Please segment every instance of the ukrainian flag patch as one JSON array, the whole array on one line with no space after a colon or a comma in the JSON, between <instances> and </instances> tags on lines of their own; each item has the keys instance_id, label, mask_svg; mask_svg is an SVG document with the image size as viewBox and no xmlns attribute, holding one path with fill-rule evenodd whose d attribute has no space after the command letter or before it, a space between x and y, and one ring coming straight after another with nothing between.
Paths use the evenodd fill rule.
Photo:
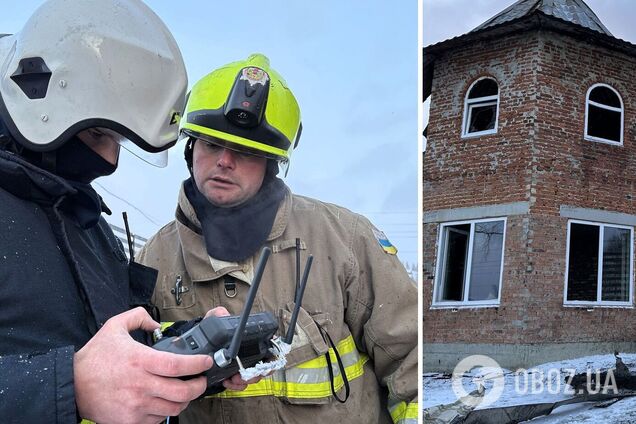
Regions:
<instances>
[{"instance_id":1,"label":"ukrainian flag patch","mask_svg":"<svg viewBox=\"0 0 636 424\"><path fill-rule=\"evenodd\" d=\"M383 232L375 229L373 229L373 233L379 244L385 252L392 255L396 255L397 253L397 248L391 244L391 243Z\"/></svg>"}]
</instances>

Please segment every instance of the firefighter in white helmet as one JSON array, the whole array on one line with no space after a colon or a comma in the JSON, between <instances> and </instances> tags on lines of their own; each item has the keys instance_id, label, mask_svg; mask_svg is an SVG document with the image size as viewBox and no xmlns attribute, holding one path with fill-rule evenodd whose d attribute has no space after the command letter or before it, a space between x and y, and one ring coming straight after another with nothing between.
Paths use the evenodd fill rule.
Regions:
<instances>
[{"instance_id":1,"label":"firefighter in white helmet","mask_svg":"<svg viewBox=\"0 0 636 424\"><path fill-rule=\"evenodd\" d=\"M187 139L185 155L192 176L184 182L178 201L176 218L148 241L138 258L145 264L160 269L154 299L165 321L178 321L202 315L209 306L224 306L235 316L242 311L260 247L269 246L273 252L264 272L253 311L269 311L279 318L279 334L286 335L294 300L299 265L311 254L314 259L295 330L295 336L285 370L279 370L241 392L227 390L193 403L179 416L182 423L209 422L264 424L279 423L415 423L417 419L417 291L385 236L364 217L335 205L293 194L278 176L279 164L287 167L301 132L299 105L288 86L263 55L256 54L243 61L228 64L207 75L192 87L181 123L182 133Z\"/></svg>"},{"instance_id":2,"label":"firefighter in white helmet","mask_svg":"<svg viewBox=\"0 0 636 424\"><path fill-rule=\"evenodd\" d=\"M0 341L0 415L4 422L43 423L77 422L81 417L102 423L142 423L162 421L165 416L177 414L206 389L205 377L183 380L174 377L200 374L213 364L209 355L184 356L158 352L136 341L159 326L142 306L148 306L157 272L137 264L128 264L121 245L100 214L108 209L90 185L94 178L112 173L117 167L120 145L153 154L152 161L162 162L168 148L176 142L187 82L185 67L176 42L161 20L139 0L48 0L37 9L18 33L0 38ZM241 388L245 383L229 381L226 386Z\"/></svg>"}]
</instances>

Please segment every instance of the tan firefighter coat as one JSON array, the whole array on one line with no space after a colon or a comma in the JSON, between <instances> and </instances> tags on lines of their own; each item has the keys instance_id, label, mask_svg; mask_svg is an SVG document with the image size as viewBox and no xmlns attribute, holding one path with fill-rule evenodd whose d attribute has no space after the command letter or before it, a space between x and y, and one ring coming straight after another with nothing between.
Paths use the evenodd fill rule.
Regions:
<instances>
[{"instance_id":1,"label":"tan firefighter coat","mask_svg":"<svg viewBox=\"0 0 636 424\"><path fill-rule=\"evenodd\" d=\"M395 255L387 253L380 243L383 237L366 218L334 205L292 194L288 189L266 243L273 251L265 270L252 312L271 311L279 320L279 334L285 335L293 306L296 275L296 238L300 238L301 273L309 253L315 257L306 289L287 366L241 392L226 391L214 397L193 401L180 417L182 423L202 422L265 424L288 423L415 423L417 418L417 288ZM202 236L197 233L200 224L182 189L179 198L181 217L162 228L145 246L139 255L139 262L160 270L153 300L160 310L162 321L174 321L201 317L212 307L225 306L233 316L240 314L260 251L243 263L222 262L208 257ZM321 335L315 321L326 330L337 347L350 383L350 397L343 405L333 398L325 354L330 348ZM344 397L343 380L331 348L331 357L335 387L340 398ZM182 285L179 305L173 290L178 279Z\"/></svg>"}]
</instances>

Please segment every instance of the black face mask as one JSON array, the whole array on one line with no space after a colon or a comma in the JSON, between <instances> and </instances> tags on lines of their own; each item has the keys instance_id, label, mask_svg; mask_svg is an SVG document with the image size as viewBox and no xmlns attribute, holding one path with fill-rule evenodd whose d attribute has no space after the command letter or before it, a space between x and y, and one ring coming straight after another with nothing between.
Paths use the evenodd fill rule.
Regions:
<instances>
[{"instance_id":1,"label":"black face mask","mask_svg":"<svg viewBox=\"0 0 636 424\"><path fill-rule=\"evenodd\" d=\"M97 224L103 211L110 214L109 210L103 203L101 198L89 184L96 178L112 174L117 169L117 164L111 164L94 151L78 138L74 137L57 150L54 173L63 178L77 190L76 194L67 197L61 205L61 209L75 218L76 222L83 228L91 228Z\"/></svg>"},{"instance_id":2,"label":"black face mask","mask_svg":"<svg viewBox=\"0 0 636 424\"><path fill-rule=\"evenodd\" d=\"M184 187L186 196L192 205L201 224L207 252L212 257L219 260L237 262L244 260L256 253L265 243L273 225L280 202L284 199L286 190L283 181L273 176L266 176L262 186L258 193L241 205L228 208L217 207L211 204L198 189L192 177L186 180Z\"/></svg>"},{"instance_id":3,"label":"black face mask","mask_svg":"<svg viewBox=\"0 0 636 424\"><path fill-rule=\"evenodd\" d=\"M57 150L56 164L56 168L53 172L59 176L69 180L81 183L88 184L98 177L112 174L117 169L117 164L111 164L95 152L77 137L74 137Z\"/></svg>"}]
</instances>

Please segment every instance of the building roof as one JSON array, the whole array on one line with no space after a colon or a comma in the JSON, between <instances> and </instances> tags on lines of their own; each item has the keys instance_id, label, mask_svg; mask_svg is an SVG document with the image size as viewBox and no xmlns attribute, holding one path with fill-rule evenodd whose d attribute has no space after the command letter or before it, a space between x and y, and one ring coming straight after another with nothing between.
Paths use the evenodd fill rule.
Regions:
<instances>
[{"instance_id":1,"label":"building roof","mask_svg":"<svg viewBox=\"0 0 636 424\"><path fill-rule=\"evenodd\" d=\"M624 40L614 37L590 8L581 0L519 0L507 8L468 33L428 46L423 49L423 98L426 99L431 93L433 75L436 58L445 51L482 41L499 38L538 28L554 31L572 36L587 43L591 43L636 57L636 45Z\"/></svg>"},{"instance_id":2,"label":"building roof","mask_svg":"<svg viewBox=\"0 0 636 424\"><path fill-rule=\"evenodd\" d=\"M536 12L541 12L546 15L554 17L573 24L578 25L609 36L613 36L596 15L587 5L583 0L520 0L515 3L476 28L470 32L475 32L526 16L530 15Z\"/></svg>"}]
</instances>

